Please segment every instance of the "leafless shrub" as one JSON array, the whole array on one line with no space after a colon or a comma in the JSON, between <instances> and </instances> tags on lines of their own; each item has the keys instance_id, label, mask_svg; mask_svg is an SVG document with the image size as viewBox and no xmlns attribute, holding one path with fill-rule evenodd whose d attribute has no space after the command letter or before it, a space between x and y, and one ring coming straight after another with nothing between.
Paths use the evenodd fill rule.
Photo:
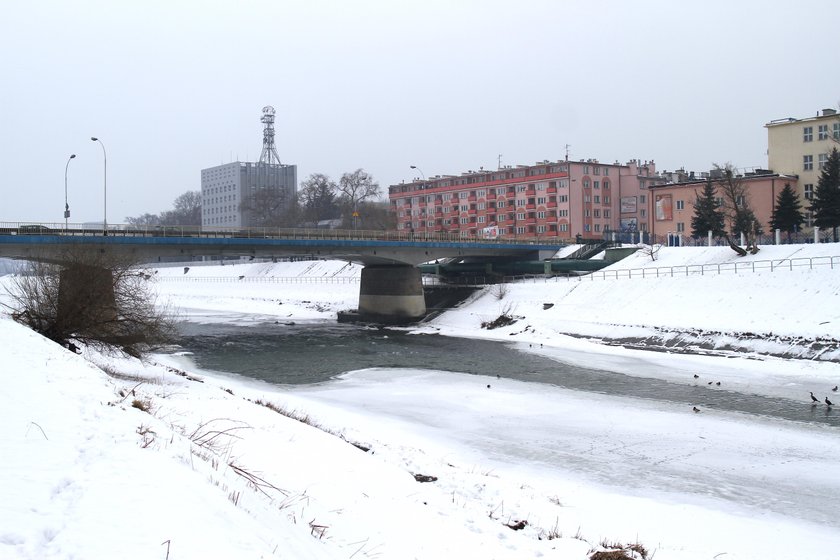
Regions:
<instances>
[{"instance_id":1,"label":"leafless shrub","mask_svg":"<svg viewBox=\"0 0 840 560\"><path fill-rule=\"evenodd\" d=\"M136 262L125 254L105 253L79 249L72 249L48 262L41 260L30 262L24 274L16 276L8 289L11 303L6 306L14 319L56 342L66 345L74 341L101 351L118 351L137 357L171 342L176 332L173 317L164 309L159 308L149 284L150 275L135 267Z\"/></svg>"},{"instance_id":2,"label":"leafless shrub","mask_svg":"<svg viewBox=\"0 0 840 560\"><path fill-rule=\"evenodd\" d=\"M600 547L607 550L596 551L590 556L590 560L649 560L648 551L641 543L622 544L617 542L609 542L605 539L600 542Z\"/></svg>"},{"instance_id":3,"label":"leafless shrub","mask_svg":"<svg viewBox=\"0 0 840 560\"><path fill-rule=\"evenodd\" d=\"M520 317L515 316L512 311L513 305L509 302L501 311L500 315L495 319L491 321L483 321L481 324L481 328L490 330L514 324L518 321Z\"/></svg>"},{"instance_id":4,"label":"leafless shrub","mask_svg":"<svg viewBox=\"0 0 840 560\"><path fill-rule=\"evenodd\" d=\"M643 254L650 257L652 261L656 261L658 257L658 254L662 247L661 244L646 245L642 245L639 251Z\"/></svg>"},{"instance_id":5,"label":"leafless shrub","mask_svg":"<svg viewBox=\"0 0 840 560\"><path fill-rule=\"evenodd\" d=\"M131 406L143 412L149 412L151 407L151 402L147 399L133 399Z\"/></svg>"},{"instance_id":6,"label":"leafless shrub","mask_svg":"<svg viewBox=\"0 0 840 560\"><path fill-rule=\"evenodd\" d=\"M503 282L495 285L491 289L491 293L496 299L500 301L504 299L508 295L509 289L509 284Z\"/></svg>"}]
</instances>

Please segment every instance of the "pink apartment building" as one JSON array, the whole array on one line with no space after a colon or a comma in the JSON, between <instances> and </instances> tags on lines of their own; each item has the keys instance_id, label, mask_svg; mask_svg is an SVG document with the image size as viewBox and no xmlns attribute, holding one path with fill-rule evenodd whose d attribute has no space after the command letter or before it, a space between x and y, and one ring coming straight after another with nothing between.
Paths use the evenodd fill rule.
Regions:
<instances>
[{"instance_id":1,"label":"pink apartment building","mask_svg":"<svg viewBox=\"0 0 840 560\"><path fill-rule=\"evenodd\" d=\"M552 237L572 239L579 235L585 238L598 238L615 231L647 231L651 221L649 195L652 186L664 180L656 174L654 161L606 164L593 159L576 161L545 161L530 165L509 166L493 171L485 170L469 171L457 176L445 175L389 186L390 205L397 217L398 229L426 235L456 234L462 237L491 235L527 237Z\"/></svg>"},{"instance_id":2,"label":"pink apartment building","mask_svg":"<svg viewBox=\"0 0 840 560\"><path fill-rule=\"evenodd\" d=\"M698 194L702 194L706 179L702 179L656 185L651 187L649 193L650 233L658 239L673 233L684 237L691 236L691 222L694 215L694 203ZM770 220L778 195L786 183L796 190L798 179L795 175L774 174L770 171L765 170L746 174L741 177L750 206L764 229L764 233L771 233ZM731 227L728 222L725 227ZM718 200L723 201L719 195Z\"/></svg>"}]
</instances>

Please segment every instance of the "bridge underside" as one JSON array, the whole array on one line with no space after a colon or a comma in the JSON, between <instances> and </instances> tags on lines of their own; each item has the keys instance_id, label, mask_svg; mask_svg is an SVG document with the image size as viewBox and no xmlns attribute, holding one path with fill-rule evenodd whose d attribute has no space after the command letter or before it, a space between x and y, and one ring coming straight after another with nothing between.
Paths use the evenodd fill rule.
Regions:
<instances>
[{"instance_id":1,"label":"bridge underside","mask_svg":"<svg viewBox=\"0 0 840 560\"><path fill-rule=\"evenodd\" d=\"M0 255L20 259L59 263L71 262L67 255L82 252L94 252L101 255L118 255L122 258L149 265L174 258L186 260L197 257L227 257L282 258L292 256L306 256L344 260L363 264L358 310L361 319L386 323L409 322L424 317L426 310L420 271L416 265L438 259L455 258L498 258L541 259L554 255L561 244L541 245L501 240L497 242L417 241L391 241L352 239L289 239L218 237L155 237L115 233L107 236L46 235L32 236L0 236Z\"/></svg>"}]
</instances>

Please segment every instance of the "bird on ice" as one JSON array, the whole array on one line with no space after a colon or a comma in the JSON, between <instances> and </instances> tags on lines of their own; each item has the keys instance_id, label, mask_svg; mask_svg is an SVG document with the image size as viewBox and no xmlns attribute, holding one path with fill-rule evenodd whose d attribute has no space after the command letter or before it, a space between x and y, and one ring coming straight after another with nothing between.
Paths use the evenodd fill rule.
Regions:
<instances>
[{"instance_id":1,"label":"bird on ice","mask_svg":"<svg viewBox=\"0 0 840 560\"><path fill-rule=\"evenodd\" d=\"M827 398L829 397L825 397L825 402L827 406L831 406L834 404Z\"/></svg>"},{"instance_id":2,"label":"bird on ice","mask_svg":"<svg viewBox=\"0 0 840 560\"><path fill-rule=\"evenodd\" d=\"M811 399L813 403L819 403L819 402L818 398L815 397L812 391L808 392L810 393Z\"/></svg>"}]
</instances>

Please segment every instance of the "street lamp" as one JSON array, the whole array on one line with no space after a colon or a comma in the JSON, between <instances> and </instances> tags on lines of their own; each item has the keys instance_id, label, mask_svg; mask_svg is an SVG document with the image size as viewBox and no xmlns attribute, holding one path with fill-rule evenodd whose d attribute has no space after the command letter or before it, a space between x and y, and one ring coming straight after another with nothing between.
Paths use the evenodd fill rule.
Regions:
<instances>
[{"instance_id":1,"label":"street lamp","mask_svg":"<svg viewBox=\"0 0 840 560\"><path fill-rule=\"evenodd\" d=\"M105 148L103 143L96 137L91 137L91 141L98 142L101 146L103 151L104 165L104 178L103 211L103 235L107 235L107 156Z\"/></svg>"},{"instance_id":2,"label":"street lamp","mask_svg":"<svg viewBox=\"0 0 840 560\"><path fill-rule=\"evenodd\" d=\"M68 228L68 221L70 214L68 200L67 177L69 165L70 161L76 157L76 154L71 154L68 159L66 163L65 170L65 209L64 213L65 223L65 233Z\"/></svg>"},{"instance_id":3,"label":"street lamp","mask_svg":"<svg viewBox=\"0 0 840 560\"><path fill-rule=\"evenodd\" d=\"M414 169L420 172L423 179L425 182L425 176L422 170L418 167L414 165L411 165L410 168L413 169Z\"/></svg>"}]
</instances>

